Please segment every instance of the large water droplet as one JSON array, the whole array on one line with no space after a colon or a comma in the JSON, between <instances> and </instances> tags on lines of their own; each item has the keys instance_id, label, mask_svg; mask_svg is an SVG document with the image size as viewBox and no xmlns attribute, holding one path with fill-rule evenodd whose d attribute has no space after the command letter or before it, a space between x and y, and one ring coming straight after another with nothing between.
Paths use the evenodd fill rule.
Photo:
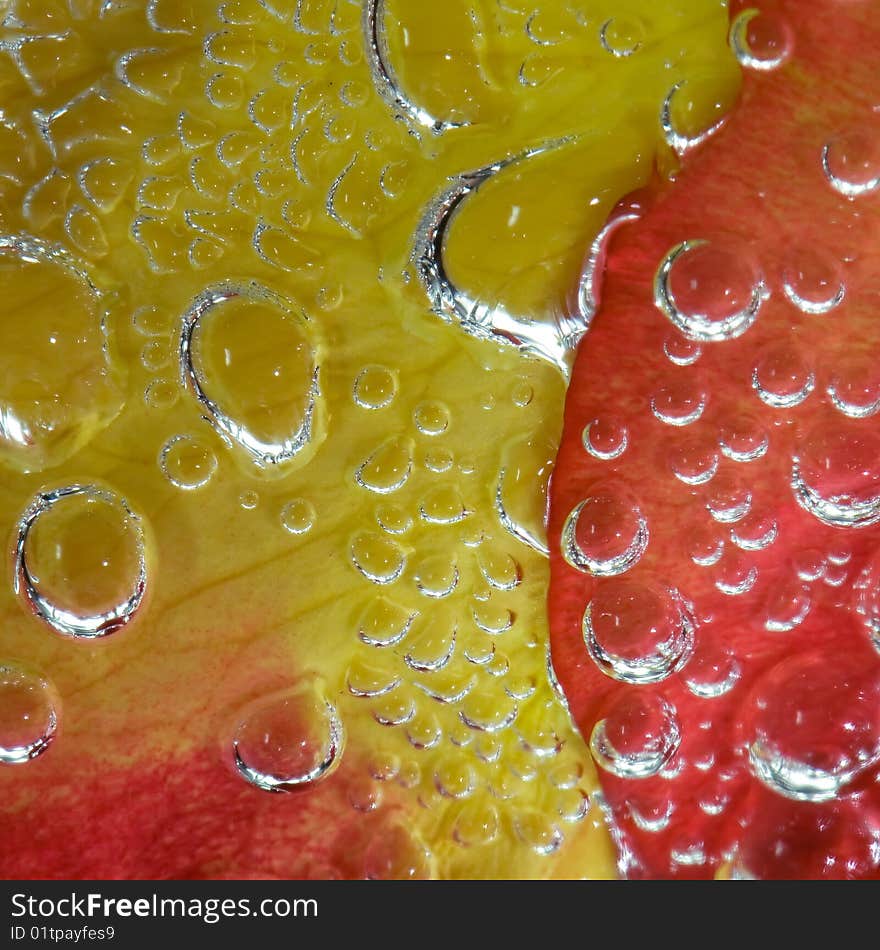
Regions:
<instances>
[{"instance_id":1,"label":"large water droplet","mask_svg":"<svg viewBox=\"0 0 880 950\"><path fill-rule=\"evenodd\" d=\"M819 422L802 437L792 465L791 485L797 502L809 513L826 524L838 527L864 527L880 521L880 436L870 428L838 418L832 421Z\"/></svg>"},{"instance_id":2,"label":"large water droplet","mask_svg":"<svg viewBox=\"0 0 880 950\"><path fill-rule=\"evenodd\" d=\"M88 276L65 250L32 237L0 235L0 277L4 292L4 318L0 323L0 459L25 472L35 472L65 461L114 418L122 406L123 395L113 372L105 301Z\"/></svg>"},{"instance_id":3,"label":"large water droplet","mask_svg":"<svg viewBox=\"0 0 880 950\"><path fill-rule=\"evenodd\" d=\"M600 670L612 678L633 684L658 683L685 665L693 647L694 622L677 592L660 587L641 585L624 580L605 582L599 585L585 612L583 620L583 636L589 654Z\"/></svg>"},{"instance_id":4,"label":"large water droplet","mask_svg":"<svg viewBox=\"0 0 880 950\"><path fill-rule=\"evenodd\" d=\"M663 260L655 278L655 302L681 333L692 340L708 342L730 340L742 335L754 322L767 295L760 273L747 251L733 243L697 241L684 241L672 249Z\"/></svg>"},{"instance_id":5,"label":"large water droplet","mask_svg":"<svg viewBox=\"0 0 880 950\"><path fill-rule=\"evenodd\" d=\"M644 778L658 774L672 758L681 743L681 733L674 706L655 694L626 693L618 698L603 718L597 722L591 734L590 749L597 764L607 771L621 778Z\"/></svg>"},{"instance_id":6,"label":"large water droplet","mask_svg":"<svg viewBox=\"0 0 880 950\"><path fill-rule=\"evenodd\" d=\"M339 763L343 750L344 734L342 724L335 707L310 683L252 702L240 715L232 740L233 759L238 772L252 785L269 792L288 792L311 787L332 773Z\"/></svg>"},{"instance_id":7,"label":"large water droplet","mask_svg":"<svg viewBox=\"0 0 880 950\"><path fill-rule=\"evenodd\" d=\"M305 315L274 293L254 283L245 287L227 283L211 288L199 295L184 316L180 341L181 377L203 407L211 424L224 436L242 447L254 463L263 468L307 458L306 448L316 446L316 418L319 402L317 354L313 343L313 331Z\"/></svg>"},{"instance_id":8,"label":"large water droplet","mask_svg":"<svg viewBox=\"0 0 880 950\"><path fill-rule=\"evenodd\" d=\"M561 540L562 553L567 563L585 573L601 576L621 574L633 567L645 552L649 538L647 522L637 505L613 494L597 494L578 504L568 517L563 528Z\"/></svg>"},{"instance_id":9,"label":"large water droplet","mask_svg":"<svg viewBox=\"0 0 880 950\"><path fill-rule=\"evenodd\" d=\"M147 570L145 536L142 520L121 497L111 490L88 485L73 485L38 494L24 513L18 527L14 587L35 613L62 635L80 638L102 637L115 632L132 620L143 600L147 583Z\"/></svg>"},{"instance_id":10,"label":"large water droplet","mask_svg":"<svg viewBox=\"0 0 880 950\"><path fill-rule=\"evenodd\" d=\"M785 797L817 803L835 798L856 775L880 760L880 667L857 656L812 651L783 661L762 677L753 692L748 728L748 755L752 771L770 789Z\"/></svg>"},{"instance_id":11,"label":"large water droplet","mask_svg":"<svg viewBox=\"0 0 880 950\"><path fill-rule=\"evenodd\" d=\"M21 764L30 761L44 753L54 739L58 729L60 704L55 689L45 677L16 663L0 662L0 764Z\"/></svg>"}]
</instances>

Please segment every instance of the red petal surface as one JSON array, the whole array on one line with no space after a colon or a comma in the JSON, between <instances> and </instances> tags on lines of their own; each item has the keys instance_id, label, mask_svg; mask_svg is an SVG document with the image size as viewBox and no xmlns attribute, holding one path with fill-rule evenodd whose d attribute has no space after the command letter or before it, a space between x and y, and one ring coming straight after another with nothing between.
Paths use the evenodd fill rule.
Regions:
<instances>
[{"instance_id":1,"label":"red petal surface","mask_svg":"<svg viewBox=\"0 0 880 950\"><path fill-rule=\"evenodd\" d=\"M880 668L878 629L880 524L880 371L876 318L880 287L880 28L874 3L779 0L741 24L747 75L741 101L722 130L685 160L677 181L654 195L641 221L618 231L610 245L600 313L581 348L567 401L564 439L552 484L550 605L553 661L574 716L597 758L624 874L634 877L859 877L876 875L880 856Z\"/></svg>"}]
</instances>

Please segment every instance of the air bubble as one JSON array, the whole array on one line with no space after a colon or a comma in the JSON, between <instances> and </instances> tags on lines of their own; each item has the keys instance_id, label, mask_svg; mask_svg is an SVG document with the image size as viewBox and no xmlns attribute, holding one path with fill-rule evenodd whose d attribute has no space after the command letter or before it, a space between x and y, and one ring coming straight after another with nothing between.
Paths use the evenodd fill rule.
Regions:
<instances>
[{"instance_id":1,"label":"air bubble","mask_svg":"<svg viewBox=\"0 0 880 950\"><path fill-rule=\"evenodd\" d=\"M696 240L682 242L669 252L659 267L655 280L655 303L685 337L698 342L716 342L734 339L745 333L754 322L768 293L759 272L747 251L732 244Z\"/></svg>"},{"instance_id":2,"label":"air bubble","mask_svg":"<svg viewBox=\"0 0 880 950\"><path fill-rule=\"evenodd\" d=\"M14 589L39 617L64 636L87 639L106 636L119 630L133 619L141 604L147 587L147 570L145 530L141 519L120 496L111 490L90 485L73 485L38 494L20 519L15 550Z\"/></svg>"},{"instance_id":3,"label":"air bubble","mask_svg":"<svg viewBox=\"0 0 880 950\"><path fill-rule=\"evenodd\" d=\"M12 663L0 662L0 765L14 765L26 763L43 754L56 737L58 731L60 702L52 684L41 674Z\"/></svg>"},{"instance_id":4,"label":"air bubble","mask_svg":"<svg viewBox=\"0 0 880 950\"><path fill-rule=\"evenodd\" d=\"M635 685L660 682L684 666L692 652L695 624L677 591L654 586L641 585L625 581L607 581L599 585L583 616L583 634L588 653L601 671L614 679Z\"/></svg>"},{"instance_id":5,"label":"air bubble","mask_svg":"<svg viewBox=\"0 0 880 950\"><path fill-rule=\"evenodd\" d=\"M561 542L562 553L567 563L580 571L598 576L609 576L624 573L635 565L645 552L649 537L647 521L635 504L613 495L596 495L580 503L569 515L563 528Z\"/></svg>"},{"instance_id":6,"label":"air bubble","mask_svg":"<svg viewBox=\"0 0 880 950\"><path fill-rule=\"evenodd\" d=\"M674 706L655 694L639 694L627 693L619 697L603 718L596 723L590 738L590 749L597 764L608 772L621 778L645 778L656 775L670 762L681 742L681 732Z\"/></svg>"},{"instance_id":7,"label":"air bubble","mask_svg":"<svg viewBox=\"0 0 880 950\"><path fill-rule=\"evenodd\" d=\"M310 788L331 774L341 759L344 735L341 721L334 706L311 685L289 690L255 701L242 712L232 740L233 760L238 771L245 780L260 789L270 792L288 792Z\"/></svg>"},{"instance_id":8,"label":"air bubble","mask_svg":"<svg viewBox=\"0 0 880 950\"><path fill-rule=\"evenodd\" d=\"M177 435L167 441L160 452L159 465L166 478L177 488L188 491L202 488L210 482L218 467L217 457L208 443L197 437L188 435Z\"/></svg>"}]
</instances>

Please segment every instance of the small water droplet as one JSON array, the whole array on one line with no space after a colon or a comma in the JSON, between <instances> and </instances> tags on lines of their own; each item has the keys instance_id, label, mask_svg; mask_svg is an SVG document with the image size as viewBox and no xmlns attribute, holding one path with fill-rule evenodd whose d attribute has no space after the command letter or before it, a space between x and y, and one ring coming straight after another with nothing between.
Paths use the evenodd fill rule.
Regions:
<instances>
[{"instance_id":1,"label":"small water droplet","mask_svg":"<svg viewBox=\"0 0 880 950\"><path fill-rule=\"evenodd\" d=\"M185 490L193 490L201 488L208 484L218 468L217 457L208 443L198 437L187 435L177 435L167 441L160 452L159 465L167 479L176 487Z\"/></svg>"},{"instance_id":2,"label":"small water droplet","mask_svg":"<svg viewBox=\"0 0 880 950\"><path fill-rule=\"evenodd\" d=\"M461 809L457 815L453 829L453 837L460 844L466 846L477 846L490 843L496 839L499 829L499 818L497 810L493 804L476 801L469 801Z\"/></svg>"},{"instance_id":3,"label":"small water droplet","mask_svg":"<svg viewBox=\"0 0 880 950\"><path fill-rule=\"evenodd\" d=\"M121 497L111 490L89 485L73 485L38 494L28 507L19 523L15 552L14 589L37 615L62 635L78 638L102 637L117 631L132 620L141 605L147 587L147 570L145 532L142 520Z\"/></svg>"},{"instance_id":4,"label":"small water droplet","mask_svg":"<svg viewBox=\"0 0 880 950\"><path fill-rule=\"evenodd\" d=\"M362 532L353 539L350 550L353 565L365 578L376 584L383 585L394 583L402 574L406 565L406 557L402 548L393 540L377 533Z\"/></svg>"},{"instance_id":5,"label":"small water droplet","mask_svg":"<svg viewBox=\"0 0 880 950\"><path fill-rule=\"evenodd\" d=\"M794 408L804 402L815 389L815 376L805 359L797 352L787 347L779 347L766 352L759 360L752 373L752 386L762 402L773 408L782 409Z\"/></svg>"},{"instance_id":6,"label":"small water droplet","mask_svg":"<svg viewBox=\"0 0 880 950\"><path fill-rule=\"evenodd\" d=\"M810 589L808 585L798 580L789 580L777 584L769 594L764 625L766 630L777 633L793 631L805 620L811 608L812 600Z\"/></svg>"},{"instance_id":7,"label":"small water droplet","mask_svg":"<svg viewBox=\"0 0 880 950\"><path fill-rule=\"evenodd\" d=\"M770 442L769 437L762 425L756 419L744 414L739 414L734 418L728 419L721 425L719 435L719 445L722 453L725 457L738 462L748 462L755 461L766 455Z\"/></svg>"},{"instance_id":8,"label":"small water droplet","mask_svg":"<svg viewBox=\"0 0 880 950\"><path fill-rule=\"evenodd\" d=\"M717 473L719 461L713 440L704 435L691 437L672 447L669 454L669 466L674 476L687 485L696 486L709 482Z\"/></svg>"},{"instance_id":9,"label":"small water droplet","mask_svg":"<svg viewBox=\"0 0 880 950\"><path fill-rule=\"evenodd\" d=\"M438 436L446 431L450 422L449 412L446 406L439 402L430 401L419 404L413 412L413 420L420 433L430 436Z\"/></svg>"},{"instance_id":10,"label":"small water droplet","mask_svg":"<svg viewBox=\"0 0 880 950\"><path fill-rule=\"evenodd\" d=\"M697 649L689 662L684 682L690 692L699 698L710 699L724 695L734 688L742 674L741 666L731 650L724 646L719 647L709 642Z\"/></svg>"},{"instance_id":11,"label":"small water droplet","mask_svg":"<svg viewBox=\"0 0 880 950\"><path fill-rule=\"evenodd\" d=\"M311 683L257 700L241 712L232 740L232 753L236 768L245 780L260 789L271 792L288 792L311 787L332 773L339 763L343 749L344 731L336 709Z\"/></svg>"},{"instance_id":12,"label":"small water droplet","mask_svg":"<svg viewBox=\"0 0 880 950\"><path fill-rule=\"evenodd\" d=\"M606 461L618 458L626 451L628 444L628 434L626 426L617 417L603 417L595 419L584 428L582 438L584 447L589 454L595 458Z\"/></svg>"},{"instance_id":13,"label":"small water droplet","mask_svg":"<svg viewBox=\"0 0 880 950\"><path fill-rule=\"evenodd\" d=\"M29 762L45 752L56 737L59 724L60 701L52 684L40 674L14 663L0 662L0 765L14 765Z\"/></svg>"},{"instance_id":14,"label":"small water droplet","mask_svg":"<svg viewBox=\"0 0 880 950\"><path fill-rule=\"evenodd\" d=\"M166 410L174 406L179 398L179 389L177 383L169 379L161 378L152 381L147 387L144 393L144 400L147 406L155 409Z\"/></svg>"},{"instance_id":15,"label":"small water droplet","mask_svg":"<svg viewBox=\"0 0 880 950\"><path fill-rule=\"evenodd\" d=\"M667 338L664 344L664 353L670 361L679 366L691 366L702 356L702 348L694 341L678 333L672 332Z\"/></svg>"},{"instance_id":16,"label":"small water droplet","mask_svg":"<svg viewBox=\"0 0 880 950\"><path fill-rule=\"evenodd\" d=\"M355 473L355 479L360 487L379 494L389 494L402 488L412 472L412 456L413 442L408 438L392 437L376 449L359 467Z\"/></svg>"},{"instance_id":17,"label":"small water droplet","mask_svg":"<svg viewBox=\"0 0 880 950\"><path fill-rule=\"evenodd\" d=\"M617 58L628 58L638 51L645 39L645 28L640 19L631 16L621 15L605 21L600 28L599 33L600 43L604 50Z\"/></svg>"},{"instance_id":18,"label":"small water droplet","mask_svg":"<svg viewBox=\"0 0 880 950\"><path fill-rule=\"evenodd\" d=\"M370 410L380 409L390 405L397 393L397 383L395 375L391 370L381 366L373 365L364 368L358 375L354 383L353 397L356 404L362 408Z\"/></svg>"},{"instance_id":19,"label":"small water droplet","mask_svg":"<svg viewBox=\"0 0 880 950\"><path fill-rule=\"evenodd\" d=\"M787 265L783 273L783 291L787 299L802 312L811 315L817 315L829 313L843 302L845 295L845 286L842 280L839 267L813 249L801 249L796 259Z\"/></svg>"},{"instance_id":20,"label":"small water droplet","mask_svg":"<svg viewBox=\"0 0 880 950\"><path fill-rule=\"evenodd\" d=\"M876 192L880 186L880 149L877 138L877 130L863 123L858 129L847 131L832 138L823 148L821 162L826 179L834 190L846 197L852 199Z\"/></svg>"},{"instance_id":21,"label":"small water droplet","mask_svg":"<svg viewBox=\"0 0 880 950\"><path fill-rule=\"evenodd\" d=\"M653 415L660 421L671 426L680 427L691 425L701 418L708 402L708 395L695 380L679 380L659 387L651 398L650 405Z\"/></svg>"},{"instance_id":22,"label":"small water droplet","mask_svg":"<svg viewBox=\"0 0 880 950\"><path fill-rule=\"evenodd\" d=\"M282 508L280 513L282 527L291 534L298 535L307 533L314 526L316 515L314 505L306 499L298 498L286 502Z\"/></svg>"}]
</instances>

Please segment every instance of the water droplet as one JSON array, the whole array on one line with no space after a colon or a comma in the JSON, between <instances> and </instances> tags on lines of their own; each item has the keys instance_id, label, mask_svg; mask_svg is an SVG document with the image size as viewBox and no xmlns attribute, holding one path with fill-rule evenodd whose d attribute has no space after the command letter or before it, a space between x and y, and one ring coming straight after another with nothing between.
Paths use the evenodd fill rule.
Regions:
<instances>
[{"instance_id":1,"label":"water droplet","mask_svg":"<svg viewBox=\"0 0 880 950\"><path fill-rule=\"evenodd\" d=\"M460 578L458 566L445 555L426 556L415 568L413 575L417 588L424 596L435 599L441 599L450 595L457 588Z\"/></svg>"},{"instance_id":2,"label":"water droplet","mask_svg":"<svg viewBox=\"0 0 880 950\"><path fill-rule=\"evenodd\" d=\"M880 440L877 433L844 419L838 418L818 423L802 437L792 464L791 486L798 504L821 522L835 527L864 527L876 523L880 518Z\"/></svg>"},{"instance_id":3,"label":"water droplet","mask_svg":"<svg viewBox=\"0 0 880 950\"><path fill-rule=\"evenodd\" d=\"M260 500L259 493L252 489L248 489L241 492L239 496L239 504L243 510L250 511L254 510L258 507Z\"/></svg>"},{"instance_id":4,"label":"water droplet","mask_svg":"<svg viewBox=\"0 0 880 950\"><path fill-rule=\"evenodd\" d=\"M739 14L732 24L730 32L730 44L737 59L745 68L761 71L771 71L782 65L791 55L793 44L793 37L791 29L787 22L780 16L771 12L748 9Z\"/></svg>"},{"instance_id":5,"label":"water droplet","mask_svg":"<svg viewBox=\"0 0 880 950\"><path fill-rule=\"evenodd\" d=\"M383 597L378 597L370 600L369 604L359 620L358 633L361 640L371 646L385 647L395 645L403 640L408 634L417 615L415 611L410 611Z\"/></svg>"},{"instance_id":6,"label":"water droplet","mask_svg":"<svg viewBox=\"0 0 880 950\"><path fill-rule=\"evenodd\" d=\"M700 419L708 402L708 394L693 380L680 380L660 387L651 398L651 411L658 420L671 426L680 427L691 425Z\"/></svg>"},{"instance_id":7,"label":"water droplet","mask_svg":"<svg viewBox=\"0 0 880 950\"><path fill-rule=\"evenodd\" d=\"M773 632L789 632L799 626L806 618L811 608L812 599L809 586L799 581L789 580L777 584L769 594L764 625L766 630Z\"/></svg>"},{"instance_id":8,"label":"water droplet","mask_svg":"<svg viewBox=\"0 0 880 950\"><path fill-rule=\"evenodd\" d=\"M588 653L601 671L612 678L631 684L659 683L684 666L692 652L695 624L678 592L657 586L649 586L624 580L605 582L599 585L583 616L583 634Z\"/></svg>"},{"instance_id":9,"label":"water droplet","mask_svg":"<svg viewBox=\"0 0 880 950\"><path fill-rule=\"evenodd\" d=\"M424 459L425 468L429 471L440 474L449 471L452 467L454 463L454 458L451 452L445 449L435 449L425 454Z\"/></svg>"},{"instance_id":10,"label":"water droplet","mask_svg":"<svg viewBox=\"0 0 880 950\"><path fill-rule=\"evenodd\" d=\"M758 579L758 568L748 560L741 551L728 549L718 562L715 568L715 586L718 591L728 596L739 596L749 593L754 587Z\"/></svg>"},{"instance_id":11,"label":"water droplet","mask_svg":"<svg viewBox=\"0 0 880 950\"><path fill-rule=\"evenodd\" d=\"M522 572L519 564L509 555L494 548L483 546L478 555L478 564L482 575L488 584L497 590L508 591L515 589L521 582Z\"/></svg>"},{"instance_id":12,"label":"water droplet","mask_svg":"<svg viewBox=\"0 0 880 950\"><path fill-rule=\"evenodd\" d=\"M649 538L647 522L638 507L625 499L611 495L595 495L578 504L567 518L563 528L561 541L562 553L567 563L585 573L601 576L621 574L634 566L645 552Z\"/></svg>"},{"instance_id":13,"label":"water droplet","mask_svg":"<svg viewBox=\"0 0 880 950\"><path fill-rule=\"evenodd\" d=\"M604 717L597 722L591 734L590 749L597 764L607 771L621 778L644 778L658 774L672 758L681 743L681 733L674 707L664 699L654 694L636 694L628 692L617 699Z\"/></svg>"},{"instance_id":14,"label":"water droplet","mask_svg":"<svg viewBox=\"0 0 880 950\"><path fill-rule=\"evenodd\" d=\"M298 498L285 503L280 514L282 527L291 534L296 535L306 534L313 526L316 516L314 505L309 500Z\"/></svg>"},{"instance_id":15,"label":"water droplet","mask_svg":"<svg viewBox=\"0 0 880 950\"><path fill-rule=\"evenodd\" d=\"M318 401L318 366L312 341L313 331L305 317L280 297L255 283L245 287L225 284L210 288L198 296L184 316L180 344L181 378L194 394L214 428L245 450L249 458L260 467L284 464L298 457L304 462L306 447L315 447L314 431Z\"/></svg>"},{"instance_id":16,"label":"water droplet","mask_svg":"<svg viewBox=\"0 0 880 950\"><path fill-rule=\"evenodd\" d=\"M470 765L457 756L439 762L434 771L434 783L437 790L443 796L448 798L461 799L470 796L476 787L476 778Z\"/></svg>"},{"instance_id":17,"label":"water droplet","mask_svg":"<svg viewBox=\"0 0 880 950\"><path fill-rule=\"evenodd\" d=\"M177 435L167 441L160 452L159 463L161 469L168 480L178 488L185 490L195 490L207 485L216 471L218 464L217 457L209 444L198 437L186 435Z\"/></svg>"},{"instance_id":18,"label":"water droplet","mask_svg":"<svg viewBox=\"0 0 880 950\"><path fill-rule=\"evenodd\" d=\"M750 462L761 458L767 453L770 442L769 437L761 424L751 417L739 414L734 418L728 419L721 426L719 436L719 445L722 453L725 457L738 462Z\"/></svg>"},{"instance_id":19,"label":"water droplet","mask_svg":"<svg viewBox=\"0 0 880 950\"><path fill-rule=\"evenodd\" d=\"M618 419L614 417L600 417L592 421L584 428L582 439L584 447L589 454L595 458L606 461L618 458L626 451L628 444L628 434L626 426Z\"/></svg>"},{"instance_id":20,"label":"water droplet","mask_svg":"<svg viewBox=\"0 0 880 950\"><path fill-rule=\"evenodd\" d=\"M113 491L88 485L73 485L38 494L28 507L18 525L14 588L27 602L33 611L59 633L76 638L92 638L106 636L120 629L132 620L141 604L146 590L147 576L145 533L141 518Z\"/></svg>"},{"instance_id":21,"label":"water droplet","mask_svg":"<svg viewBox=\"0 0 880 950\"><path fill-rule=\"evenodd\" d=\"M64 462L113 420L122 407L123 395L110 361L111 347L104 299L88 276L65 250L32 237L0 235L0 276L4 289L4 318L0 325L0 459L22 471L35 472Z\"/></svg>"},{"instance_id":22,"label":"water droplet","mask_svg":"<svg viewBox=\"0 0 880 950\"><path fill-rule=\"evenodd\" d=\"M401 489L411 475L413 442L407 438L393 437L380 446L360 466L354 475L359 487L381 494L388 494Z\"/></svg>"},{"instance_id":23,"label":"water droplet","mask_svg":"<svg viewBox=\"0 0 880 950\"><path fill-rule=\"evenodd\" d=\"M469 801L461 809L457 815L453 829L453 837L460 844L466 846L477 846L490 843L497 838L499 827L499 818L497 810L493 804L476 801Z\"/></svg>"},{"instance_id":24,"label":"water droplet","mask_svg":"<svg viewBox=\"0 0 880 950\"><path fill-rule=\"evenodd\" d=\"M841 133L830 140L823 148L821 160L823 172L831 187L844 196L852 199L876 192L880 185L880 149L875 128L860 127L857 129Z\"/></svg>"},{"instance_id":25,"label":"water droplet","mask_svg":"<svg viewBox=\"0 0 880 950\"><path fill-rule=\"evenodd\" d=\"M670 361L679 366L691 366L702 356L702 348L695 342L673 331L667 338L664 344L664 353Z\"/></svg>"},{"instance_id":26,"label":"water droplet","mask_svg":"<svg viewBox=\"0 0 880 950\"><path fill-rule=\"evenodd\" d=\"M254 701L242 712L232 740L232 752L235 765L242 777L256 787L269 792L287 792L309 788L332 773L341 759L344 735L341 721L335 708L313 685L306 685Z\"/></svg>"},{"instance_id":27,"label":"water droplet","mask_svg":"<svg viewBox=\"0 0 880 950\"><path fill-rule=\"evenodd\" d=\"M672 447L669 456L669 466L674 476L687 485L695 486L707 483L714 477L718 469L719 459L713 441L705 436L695 436Z\"/></svg>"},{"instance_id":28,"label":"water droplet","mask_svg":"<svg viewBox=\"0 0 880 950\"><path fill-rule=\"evenodd\" d=\"M358 375L354 383L353 397L356 404L362 408L372 410L380 409L390 405L397 393L397 381L394 373L385 367L374 365L363 368Z\"/></svg>"},{"instance_id":29,"label":"water droplet","mask_svg":"<svg viewBox=\"0 0 880 950\"><path fill-rule=\"evenodd\" d=\"M684 682L690 692L699 698L710 699L725 695L734 687L741 677L741 668L732 651L727 647L718 647L709 642L697 649L689 662Z\"/></svg>"},{"instance_id":30,"label":"water droplet","mask_svg":"<svg viewBox=\"0 0 880 950\"><path fill-rule=\"evenodd\" d=\"M732 476L722 475L713 481L707 500L707 509L714 520L723 524L736 523L749 514L752 504L752 493L748 487Z\"/></svg>"},{"instance_id":31,"label":"water droplet","mask_svg":"<svg viewBox=\"0 0 880 950\"><path fill-rule=\"evenodd\" d=\"M149 372L156 372L167 366L171 362L172 356L171 348L168 342L163 340L151 340L145 344L141 351L140 363Z\"/></svg>"},{"instance_id":32,"label":"water droplet","mask_svg":"<svg viewBox=\"0 0 880 950\"><path fill-rule=\"evenodd\" d=\"M563 834L556 824L540 811L530 810L517 815L514 824L517 835L521 841L537 853L541 855L550 855L559 849L563 842Z\"/></svg>"},{"instance_id":33,"label":"water droplet","mask_svg":"<svg viewBox=\"0 0 880 950\"><path fill-rule=\"evenodd\" d=\"M875 415L880 409L880 374L876 360L872 357L849 353L843 365L836 367L827 392L833 406L844 415L854 419L863 419Z\"/></svg>"},{"instance_id":34,"label":"water droplet","mask_svg":"<svg viewBox=\"0 0 880 950\"><path fill-rule=\"evenodd\" d=\"M534 397L534 391L531 385L526 382L519 382L512 387L511 394L511 400L514 405L519 408L523 408L529 405Z\"/></svg>"},{"instance_id":35,"label":"water droplet","mask_svg":"<svg viewBox=\"0 0 880 950\"><path fill-rule=\"evenodd\" d=\"M380 506L376 513L376 520L381 529L393 535L401 535L409 531L413 524L413 520L405 509L399 506L389 504Z\"/></svg>"},{"instance_id":36,"label":"water droplet","mask_svg":"<svg viewBox=\"0 0 880 950\"><path fill-rule=\"evenodd\" d=\"M393 540L377 533L362 532L353 539L350 550L352 561L356 569L367 579L376 584L383 585L394 583L402 574L406 565L406 557L401 547Z\"/></svg>"},{"instance_id":37,"label":"water droplet","mask_svg":"<svg viewBox=\"0 0 880 950\"><path fill-rule=\"evenodd\" d=\"M689 556L694 563L702 567L710 567L718 563L724 551L725 544L723 539L715 530L708 527L699 526L691 532L688 542L688 550Z\"/></svg>"},{"instance_id":38,"label":"water droplet","mask_svg":"<svg viewBox=\"0 0 880 950\"><path fill-rule=\"evenodd\" d=\"M645 38L645 26L638 18L622 15L605 21L600 28L599 37L602 48L617 58L626 58L631 56L639 50Z\"/></svg>"},{"instance_id":39,"label":"water droplet","mask_svg":"<svg viewBox=\"0 0 880 950\"><path fill-rule=\"evenodd\" d=\"M147 387L144 393L144 402L151 408L163 410L169 409L175 405L179 397L179 390L175 381L168 379L161 378L152 381Z\"/></svg>"},{"instance_id":40,"label":"water droplet","mask_svg":"<svg viewBox=\"0 0 880 950\"><path fill-rule=\"evenodd\" d=\"M414 422L417 428L422 434L430 436L438 436L446 431L450 421L448 409L442 403L433 401L420 403L414 411L413 416Z\"/></svg>"},{"instance_id":41,"label":"water droplet","mask_svg":"<svg viewBox=\"0 0 880 950\"><path fill-rule=\"evenodd\" d=\"M867 663L856 655L813 651L783 661L766 673L756 685L752 696L748 729L748 755L752 772L771 790L785 797L803 801L820 802L834 799L854 777L880 760L880 719L877 714L880 697L880 673L876 664Z\"/></svg>"},{"instance_id":42,"label":"water droplet","mask_svg":"<svg viewBox=\"0 0 880 950\"><path fill-rule=\"evenodd\" d=\"M747 551L757 551L764 550L775 542L778 535L778 529L775 519L769 515L756 512L750 512L741 519L731 531L731 541L741 549Z\"/></svg>"},{"instance_id":43,"label":"water droplet","mask_svg":"<svg viewBox=\"0 0 880 950\"><path fill-rule=\"evenodd\" d=\"M518 704L505 693L495 694L487 689L469 693L462 703L459 713L462 722L471 729L492 734L500 733L514 723L518 714Z\"/></svg>"},{"instance_id":44,"label":"water droplet","mask_svg":"<svg viewBox=\"0 0 880 950\"><path fill-rule=\"evenodd\" d=\"M429 491L419 506L419 512L422 520L430 524L448 525L461 522L468 516L469 512L465 507L458 490L453 486L440 486Z\"/></svg>"},{"instance_id":45,"label":"water droplet","mask_svg":"<svg viewBox=\"0 0 880 950\"><path fill-rule=\"evenodd\" d=\"M805 401L815 388L815 376L804 358L798 353L787 347L779 347L769 351L760 358L752 373L752 386L762 402L773 408L784 409L795 407Z\"/></svg>"},{"instance_id":46,"label":"water droplet","mask_svg":"<svg viewBox=\"0 0 880 950\"><path fill-rule=\"evenodd\" d=\"M662 262L655 278L655 303L685 337L698 342L714 342L734 339L746 332L756 319L767 294L760 272L747 250L728 242L686 241L673 248Z\"/></svg>"},{"instance_id":47,"label":"water droplet","mask_svg":"<svg viewBox=\"0 0 880 950\"><path fill-rule=\"evenodd\" d=\"M786 266L783 275L783 291L788 300L804 313L811 315L826 314L836 308L845 298L845 286L842 280L839 267L812 249L801 249L795 261Z\"/></svg>"},{"instance_id":48,"label":"water droplet","mask_svg":"<svg viewBox=\"0 0 880 950\"><path fill-rule=\"evenodd\" d=\"M10 765L27 763L44 753L56 736L58 728L60 703L54 687L47 679L38 673L20 666L16 663L0 662L0 765Z\"/></svg>"}]
</instances>

